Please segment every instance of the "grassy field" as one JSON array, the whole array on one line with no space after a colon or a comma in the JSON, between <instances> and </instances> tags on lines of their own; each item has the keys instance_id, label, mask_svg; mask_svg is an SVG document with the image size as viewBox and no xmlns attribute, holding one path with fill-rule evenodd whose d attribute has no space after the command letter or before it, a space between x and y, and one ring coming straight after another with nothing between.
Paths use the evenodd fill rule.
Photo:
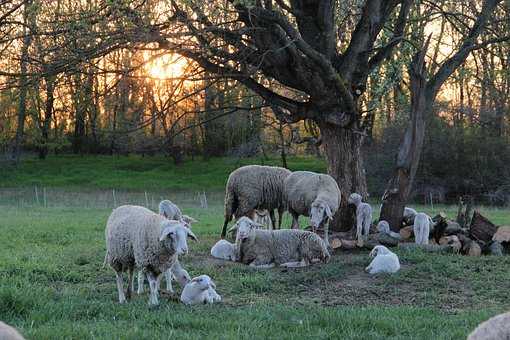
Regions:
<instances>
[{"instance_id":1,"label":"grassy field","mask_svg":"<svg viewBox=\"0 0 510 340\"><path fill-rule=\"evenodd\" d=\"M189 204L184 210L201 220L194 230L201 242L191 244L191 254L181 260L192 276L207 274L214 279L224 300L222 305L187 307L163 298L160 308L149 309L147 295L137 296L127 305L118 305L113 271L101 267L104 255L104 226L111 209L89 209L66 207L33 207L29 209L10 206L1 206L0 233L0 319L16 326L30 339L78 339L87 338L110 339L196 338L257 339L269 338L278 339L331 338L354 339L461 339L481 321L510 307L510 258L485 257L473 258L450 255L433 255L418 253L399 253L404 268L396 275L369 276L362 270L369 262L367 251L337 252L331 262L305 269L288 269L256 270L242 265L214 260L209 255L209 249L217 239L222 219L220 201L205 210ZM499 223L510 223L510 214L499 210L484 210L486 214Z\"/></svg>"}]
</instances>

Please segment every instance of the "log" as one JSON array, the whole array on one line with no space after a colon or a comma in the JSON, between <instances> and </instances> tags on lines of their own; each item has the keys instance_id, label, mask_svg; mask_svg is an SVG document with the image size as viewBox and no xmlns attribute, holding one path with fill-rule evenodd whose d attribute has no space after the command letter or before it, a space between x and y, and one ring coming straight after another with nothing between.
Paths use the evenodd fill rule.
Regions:
<instances>
[{"instance_id":1,"label":"log","mask_svg":"<svg viewBox=\"0 0 510 340\"><path fill-rule=\"evenodd\" d=\"M473 239L482 241L486 243L491 241L494 235L497 231L497 227L491 222L477 211L475 211L471 222L470 231L470 235Z\"/></svg>"},{"instance_id":2,"label":"log","mask_svg":"<svg viewBox=\"0 0 510 340\"><path fill-rule=\"evenodd\" d=\"M357 241L355 240L348 240L342 239L340 240L341 244L341 249L355 249L357 246Z\"/></svg>"},{"instance_id":3,"label":"log","mask_svg":"<svg viewBox=\"0 0 510 340\"><path fill-rule=\"evenodd\" d=\"M362 245L364 248L371 249L378 245L382 245L390 247L394 247L398 245L399 243L399 239L394 238L387 234L383 233L377 233L375 234L371 234L366 242Z\"/></svg>"},{"instance_id":4,"label":"log","mask_svg":"<svg viewBox=\"0 0 510 340\"><path fill-rule=\"evenodd\" d=\"M493 241L497 241L502 243L505 242L510 242L510 226L500 226L497 230L492 239Z\"/></svg>"},{"instance_id":5,"label":"log","mask_svg":"<svg viewBox=\"0 0 510 340\"><path fill-rule=\"evenodd\" d=\"M488 248L488 252L490 255L497 256L503 256L503 251L504 253L503 247L501 243L497 241L493 241L489 246Z\"/></svg>"},{"instance_id":6,"label":"log","mask_svg":"<svg viewBox=\"0 0 510 340\"><path fill-rule=\"evenodd\" d=\"M460 224L454 221L447 221L447 226L444 231L445 235L452 235L457 234L462 232L462 228Z\"/></svg>"},{"instance_id":7,"label":"log","mask_svg":"<svg viewBox=\"0 0 510 340\"><path fill-rule=\"evenodd\" d=\"M454 251L453 247L450 245L439 245L427 244L425 245L413 243L399 243L398 247L403 250L410 251L414 251L418 249L420 249L425 252L436 253L453 253Z\"/></svg>"},{"instance_id":8,"label":"log","mask_svg":"<svg viewBox=\"0 0 510 340\"><path fill-rule=\"evenodd\" d=\"M407 240L411 238L412 237L414 233L413 228L413 226L407 226L403 228L399 230L399 232L403 240Z\"/></svg>"},{"instance_id":9,"label":"log","mask_svg":"<svg viewBox=\"0 0 510 340\"><path fill-rule=\"evenodd\" d=\"M340 239L336 238L335 238L330 241L330 245L332 249L337 249L342 247L342 243Z\"/></svg>"},{"instance_id":10,"label":"log","mask_svg":"<svg viewBox=\"0 0 510 340\"><path fill-rule=\"evenodd\" d=\"M439 245L450 245L453 249L455 253L458 253L462 248L462 244L457 236L453 235L451 236L446 236L442 237L439 241Z\"/></svg>"},{"instance_id":11,"label":"log","mask_svg":"<svg viewBox=\"0 0 510 340\"><path fill-rule=\"evenodd\" d=\"M468 244L467 245L467 249L464 249L466 255L469 256L481 256L482 251L480 246L477 242L473 241Z\"/></svg>"}]
</instances>

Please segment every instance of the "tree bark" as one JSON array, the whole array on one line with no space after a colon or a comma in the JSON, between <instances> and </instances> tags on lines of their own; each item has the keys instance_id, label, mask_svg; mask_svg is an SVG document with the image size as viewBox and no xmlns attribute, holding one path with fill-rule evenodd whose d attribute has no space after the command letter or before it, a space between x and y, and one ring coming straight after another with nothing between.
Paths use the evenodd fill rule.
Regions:
<instances>
[{"instance_id":1,"label":"tree bark","mask_svg":"<svg viewBox=\"0 0 510 340\"><path fill-rule=\"evenodd\" d=\"M44 117L41 126L41 140L39 148L39 159L45 159L48 153L49 131L53 114L54 99L54 95L55 79L52 77L48 77L45 79L46 85L46 97Z\"/></svg>"}]
</instances>

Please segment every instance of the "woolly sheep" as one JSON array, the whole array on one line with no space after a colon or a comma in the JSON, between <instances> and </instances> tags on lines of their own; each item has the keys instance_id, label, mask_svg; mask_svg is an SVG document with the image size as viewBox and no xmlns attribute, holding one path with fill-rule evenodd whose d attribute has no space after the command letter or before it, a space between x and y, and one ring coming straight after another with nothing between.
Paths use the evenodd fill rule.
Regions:
<instances>
[{"instance_id":1,"label":"woolly sheep","mask_svg":"<svg viewBox=\"0 0 510 340\"><path fill-rule=\"evenodd\" d=\"M374 247L370 253L370 257L374 257L369 266L365 269L369 274L386 273L395 273L400 269L400 265L398 257L395 253L392 252L384 246L379 245Z\"/></svg>"},{"instance_id":2,"label":"woolly sheep","mask_svg":"<svg viewBox=\"0 0 510 340\"><path fill-rule=\"evenodd\" d=\"M253 209L268 209L273 229L276 226L274 212L277 208L279 215L278 227L280 227L284 210L283 191L283 183L285 178L292 173L285 168L253 165L241 167L232 172L227 180L225 199L225 220L222 230L221 237L225 238L228 223L231 221L233 216L238 219L243 216L247 216L251 213Z\"/></svg>"},{"instance_id":3,"label":"woolly sheep","mask_svg":"<svg viewBox=\"0 0 510 340\"><path fill-rule=\"evenodd\" d=\"M211 256L220 259L232 261L236 261L235 250L235 245L223 239L220 239L211 249Z\"/></svg>"},{"instance_id":4,"label":"woolly sheep","mask_svg":"<svg viewBox=\"0 0 510 340\"><path fill-rule=\"evenodd\" d=\"M415 237L415 244L428 244L429 239L430 227L430 218L427 214L423 213L417 213L414 219L413 229Z\"/></svg>"},{"instance_id":5,"label":"woolly sheep","mask_svg":"<svg viewBox=\"0 0 510 340\"><path fill-rule=\"evenodd\" d=\"M0 339L3 340L24 340L23 336L14 328L1 321L0 322Z\"/></svg>"},{"instance_id":6,"label":"woolly sheep","mask_svg":"<svg viewBox=\"0 0 510 340\"><path fill-rule=\"evenodd\" d=\"M362 197L357 193L352 193L348 199L348 203L356 205L356 225L357 223L356 232L356 237L359 243L367 240L372 222L372 209L370 205L362 202Z\"/></svg>"},{"instance_id":7,"label":"woolly sheep","mask_svg":"<svg viewBox=\"0 0 510 340\"><path fill-rule=\"evenodd\" d=\"M210 304L221 301L221 296L215 291L216 285L209 276L205 275L201 275L192 279L184 288L181 294L181 302L187 305L200 304Z\"/></svg>"},{"instance_id":8,"label":"woolly sheep","mask_svg":"<svg viewBox=\"0 0 510 340\"><path fill-rule=\"evenodd\" d=\"M286 178L284 185L284 198L289 212L292 216L293 220L292 225L293 229L299 228L299 224L298 219L300 215L309 216L311 225L314 232L323 225L324 227L324 241L329 248L329 237L328 239L329 223L339 208L341 197L340 190L336 182L331 176L307 171L296 171Z\"/></svg>"},{"instance_id":9,"label":"woolly sheep","mask_svg":"<svg viewBox=\"0 0 510 340\"><path fill-rule=\"evenodd\" d=\"M265 268L277 265L289 267L295 267L306 266L318 260L326 263L331 258L325 243L317 234L307 231L289 229L272 231L268 230L258 229L252 226L247 234L241 235L238 229L238 239L235 241L240 243L238 257L239 261L245 264L256 267Z\"/></svg>"},{"instance_id":10,"label":"woolly sheep","mask_svg":"<svg viewBox=\"0 0 510 340\"><path fill-rule=\"evenodd\" d=\"M240 248L243 240L247 238L252 229L264 229L264 226L257 223L250 219L249 217L244 216L239 219L236 222L228 231L230 233L235 233L235 243L233 244L234 252L234 261L239 261L240 257Z\"/></svg>"},{"instance_id":11,"label":"woolly sheep","mask_svg":"<svg viewBox=\"0 0 510 340\"><path fill-rule=\"evenodd\" d=\"M262 210L254 209L252 214L248 215L254 222L267 227L272 230L272 223L269 214L270 213L266 210Z\"/></svg>"},{"instance_id":12,"label":"woolly sheep","mask_svg":"<svg viewBox=\"0 0 510 340\"><path fill-rule=\"evenodd\" d=\"M183 287L191 280L189 273L181 266L177 258L172 267L164 273L166 284L166 290L171 293L174 293L172 282L173 280L176 281ZM142 269L138 273L138 287L137 294L142 294L144 291L144 281L145 275ZM159 285L158 290L159 292Z\"/></svg>"},{"instance_id":13,"label":"woolly sheep","mask_svg":"<svg viewBox=\"0 0 510 340\"><path fill-rule=\"evenodd\" d=\"M503 340L510 339L510 312L500 314L482 323L468 336L467 340Z\"/></svg>"},{"instance_id":14,"label":"woolly sheep","mask_svg":"<svg viewBox=\"0 0 510 340\"><path fill-rule=\"evenodd\" d=\"M190 228L192 224L197 222L197 220L187 215L183 215L179 207L175 204L169 200L162 200L159 205L159 214L170 220L176 220L185 222Z\"/></svg>"},{"instance_id":15,"label":"woolly sheep","mask_svg":"<svg viewBox=\"0 0 510 340\"><path fill-rule=\"evenodd\" d=\"M377 230L379 233L386 234L393 238L397 239L401 239L401 237L399 233L394 232L390 230L389 224L387 221L383 220L382 220L378 222L377 226Z\"/></svg>"},{"instance_id":16,"label":"woolly sheep","mask_svg":"<svg viewBox=\"0 0 510 340\"><path fill-rule=\"evenodd\" d=\"M123 303L131 297L133 286L133 271L135 267L144 271L149 282L150 290L149 304L157 306L159 284L163 273L173 266L179 255L186 255L189 249L185 238L189 237L196 240L196 236L182 222L169 220L143 207L126 205L115 209L111 214L108 220L105 232L107 250L105 260L116 273L119 302ZM128 284L127 293L124 295L122 272L128 271Z\"/></svg>"}]
</instances>

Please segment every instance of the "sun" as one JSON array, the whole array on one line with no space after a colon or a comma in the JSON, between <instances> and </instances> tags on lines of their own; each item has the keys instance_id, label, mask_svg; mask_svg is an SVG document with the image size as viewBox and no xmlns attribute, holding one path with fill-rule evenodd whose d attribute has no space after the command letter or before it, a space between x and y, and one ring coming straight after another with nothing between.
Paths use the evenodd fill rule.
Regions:
<instances>
[{"instance_id":1,"label":"sun","mask_svg":"<svg viewBox=\"0 0 510 340\"><path fill-rule=\"evenodd\" d=\"M176 55L165 55L153 60L146 65L147 73L149 77L159 80L165 80L180 77L185 73L185 70L188 64L187 60L184 57Z\"/></svg>"}]
</instances>

